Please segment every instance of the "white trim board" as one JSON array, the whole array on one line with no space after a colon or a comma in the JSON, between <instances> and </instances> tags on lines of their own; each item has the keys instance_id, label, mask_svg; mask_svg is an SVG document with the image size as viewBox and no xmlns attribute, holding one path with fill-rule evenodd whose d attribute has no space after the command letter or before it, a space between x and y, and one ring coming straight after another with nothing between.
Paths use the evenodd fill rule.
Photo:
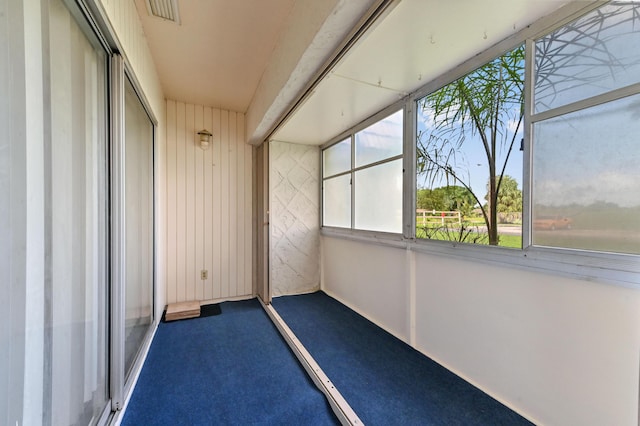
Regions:
<instances>
[{"instance_id":1,"label":"white trim board","mask_svg":"<svg viewBox=\"0 0 640 426\"><path fill-rule=\"evenodd\" d=\"M279 315L272 305L266 305L259 299L258 299L266 312L302 365L309 376L326 397L332 409L342 425L362 425L364 424L340 393L299 340Z\"/></svg>"}]
</instances>

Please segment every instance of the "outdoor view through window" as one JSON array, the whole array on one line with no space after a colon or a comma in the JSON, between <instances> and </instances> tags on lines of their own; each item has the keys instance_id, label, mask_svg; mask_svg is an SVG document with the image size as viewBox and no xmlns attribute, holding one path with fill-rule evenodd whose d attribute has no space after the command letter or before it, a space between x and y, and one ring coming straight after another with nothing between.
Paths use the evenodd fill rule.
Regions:
<instances>
[{"instance_id":1,"label":"outdoor view through window","mask_svg":"<svg viewBox=\"0 0 640 426\"><path fill-rule=\"evenodd\" d=\"M638 137L640 130L640 11L637 4L626 2L612 2L536 41L533 98L532 216L532 244L538 246L569 248L596 251L640 254L640 149Z\"/></svg>"},{"instance_id":2,"label":"outdoor view through window","mask_svg":"<svg viewBox=\"0 0 640 426\"><path fill-rule=\"evenodd\" d=\"M424 240L436 240L524 249L534 246L611 253L640 254L640 166L639 131L640 127L640 7L634 3L612 1L529 42L530 87L525 100L525 44L521 44L454 81L416 100L416 174L415 237ZM346 137L323 150L323 226L399 234L408 225L407 198L403 196L404 131L414 122L404 123L403 111L398 111L363 127L353 128ZM529 127L529 139L525 141L525 121Z\"/></svg>"},{"instance_id":3,"label":"outdoor view through window","mask_svg":"<svg viewBox=\"0 0 640 426\"><path fill-rule=\"evenodd\" d=\"M459 79L422 98L417 101L417 159L416 234L418 238L442 240L522 248L522 146L524 113L523 102L525 48L521 45Z\"/></svg>"}]
</instances>

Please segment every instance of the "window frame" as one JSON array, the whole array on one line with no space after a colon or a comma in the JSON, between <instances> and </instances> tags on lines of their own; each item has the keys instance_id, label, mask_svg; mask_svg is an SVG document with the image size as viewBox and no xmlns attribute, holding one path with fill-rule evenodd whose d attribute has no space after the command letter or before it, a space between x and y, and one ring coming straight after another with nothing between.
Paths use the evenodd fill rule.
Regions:
<instances>
[{"instance_id":1,"label":"window frame","mask_svg":"<svg viewBox=\"0 0 640 426\"><path fill-rule=\"evenodd\" d=\"M320 160L321 164L320 173L321 190L320 194L320 222L321 230L332 230L339 233L364 233L375 238L380 237L391 238L404 235L403 232L405 220L405 200L407 188L406 178L407 174L406 162L407 150L407 121L406 101L402 100L389 106L320 146ZM355 228L355 198L354 181L356 172L392 162L401 159L403 163L402 220L401 229L398 233L360 229ZM403 110L402 153L394 156L356 167L355 162L355 135L360 132ZM346 175L350 176L351 195L350 224L349 228L330 226L324 225L324 181L330 179ZM351 158L349 170L324 177L324 159L323 152L327 149L348 139L350 140Z\"/></svg>"},{"instance_id":2,"label":"window frame","mask_svg":"<svg viewBox=\"0 0 640 426\"><path fill-rule=\"evenodd\" d=\"M418 120L417 116L418 104L422 99L446 86L466 77L489 63L514 50L525 45L525 62L524 66L525 78L523 90L523 101L526 105L527 67L528 58L526 50L526 39L518 42L516 36L499 43L501 49L496 49L495 54L493 48L486 51L482 54L463 62L450 76L446 73L437 79L437 85L435 82L429 83L411 96L411 103L416 112L412 116L413 123L412 138L412 150L414 154L413 165L417 168L417 136ZM527 152L523 149L522 179L523 185L522 195L523 199L522 222L522 245L520 249L511 247L499 246L492 246L481 244L424 238L416 238L417 224L416 226L417 179L416 170L413 171L414 178L413 189L414 202L412 206L404 206L411 209L413 228L412 237L417 241L440 241L458 246L476 246L493 248L498 247L510 250L520 250L526 247L524 243L524 218L526 214L524 199L525 195L524 188L527 182L524 165ZM525 109L521 126L522 126L523 138L527 138L524 130L528 128ZM505 43L513 38L512 43ZM481 56L483 60L476 60Z\"/></svg>"},{"instance_id":3,"label":"window frame","mask_svg":"<svg viewBox=\"0 0 640 426\"><path fill-rule=\"evenodd\" d=\"M111 57L111 150L110 154L112 187L110 197L112 221L111 228L111 287L111 298L118 303L112 303L111 310L112 321L111 350L110 356L113 364L111 375L112 411L116 412L122 408L135 383L136 374L142 367L144 356L149 347L159 319L156 312L157 290L157 190L157 149L158 121L130 63L122 55L114 54ZM125 372L125 328L126 262L126 180L125 127L125 93L128 81L152 125L151 170L152 198L151 202L152 230L151 264L152 268L152 289L151 322L140 345L139 349L129 370Z\"/></svg>"},{"instance_id":4,"label":"window frame","mask_svg":"<svg viewBox=\"0 0 640 426\"><path fill-rule=\"evenodd\" d=\"M604 99L617 99L628 95L629 86L548 111L533 114L533 76L535 41L601 7L603 2L587 4L570 4L528 26L475 56L433 79L400 101L393 104L320 146L323 150L353 135L402 106L405 112L404 123L403 234L393 234L353 229L353 212L351 229L324 226L321 219L321 235L352 240L367 243L407 249L420 253L440 255L562 276L569 278L600 282L628 288L640 289L640 256L632 254L601 252L567 248L532 246L532 185L531 178L533 154L531 143L533 123L541 120L551 113L576 107L585 108L592 102L602 103ZM525 77L524 94L525 110L523 132L523 184L522 249L425 239L416 239L416 141L417 118L415 113L418 100L473 71L479 67L523 43L525 44ZM323 199L321 195L320 215L324 212ZM352 138L352 166L354 160ZM640 82L632 87L640 88ZM321 170L320 182L324 180Z\"/></svg>"},{"instance_id":5,"label":"window frame","mask_svg":"<svg viewBox=\"0 0 640 426\"><path fill-rule=\"evenodd\" d=\"M619 263L623 268L626 262L620 262L620 256L640 257L640 255L621 252L606 252L594 250L537 245L533 245L533 183L531 178L534 165L534 149L534 125L545 121L616 102L635 95L640 95L640 76L635 83L595 94L590 94L575 100L552 107L539 112L535 112L535 78L534 80L536 42L555 31L596 10L608 6L610 1L590 8L581 14L552 27L540 34L526 41L526 55L529 60L525 73L525 87L529 90L525 95L525 115L528 134L526 138L528 151L526 155L528 171L526 200L528 204L527 213L528 226L527 231L527 246L524 246L524 232L523 236L523 246L535 251L548 251L558 256L593 256L594 262L603 262L603 267L609 268L609 264L615 269ZM640 287L640 284L636 278L636 285Z\"/></svg>"}]
</instances>

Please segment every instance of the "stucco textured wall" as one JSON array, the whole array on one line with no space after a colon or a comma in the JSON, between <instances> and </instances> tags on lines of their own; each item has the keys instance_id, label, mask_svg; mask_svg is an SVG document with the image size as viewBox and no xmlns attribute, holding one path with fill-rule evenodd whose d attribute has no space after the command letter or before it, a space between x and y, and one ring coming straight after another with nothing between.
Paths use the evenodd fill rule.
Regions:
<instances>
[{"instance_id":1,"label":"stucco textured wall","mask_svg":"<svg viewBox=\"0 0 640 426\"><path fill-rule=\"evenodd\" d=\"M270 277L272 296L309 292L318 289L320 285L319 248L319 151L318 147L271 141L270 151Z\"/></svg>"}]
</instances>

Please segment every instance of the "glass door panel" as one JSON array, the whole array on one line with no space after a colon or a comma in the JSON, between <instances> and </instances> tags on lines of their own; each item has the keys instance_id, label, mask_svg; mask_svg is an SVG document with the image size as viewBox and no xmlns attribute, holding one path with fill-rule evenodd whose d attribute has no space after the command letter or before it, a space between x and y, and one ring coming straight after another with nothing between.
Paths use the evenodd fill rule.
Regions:
<instances>
[{"instance_id":1,"label":"glass door panel","mask_svg":"<svg viewBox=\"0 0 640 426\"><path fill-rule=\"evenodd\" d=\"M84 31L64 4L58 0L50 3L49 12L50 90L50 148L45 150L45 173L49 179L45 185L48 195L45 199L47 242L45 250L48 263L47 297L45 301L45 363L43 420L48 424L96 424L108 402L107 267L107 101L107 55L97 42L94 35Z\"/></svg>"},{"instance_id":2,"label":"glass door panel","mask_svg":"<svg viewBox=\"0 0 640 426\"><path fill-rule=\"evenodd\" d=\"M153 209L153 125L129 80L125 79L125 214L126 236L125 241L126 263L125 302L125 347L124 356L125 378L129 373L153 320L153 224L154 220Z\"/></svg>"}]
</instances>

